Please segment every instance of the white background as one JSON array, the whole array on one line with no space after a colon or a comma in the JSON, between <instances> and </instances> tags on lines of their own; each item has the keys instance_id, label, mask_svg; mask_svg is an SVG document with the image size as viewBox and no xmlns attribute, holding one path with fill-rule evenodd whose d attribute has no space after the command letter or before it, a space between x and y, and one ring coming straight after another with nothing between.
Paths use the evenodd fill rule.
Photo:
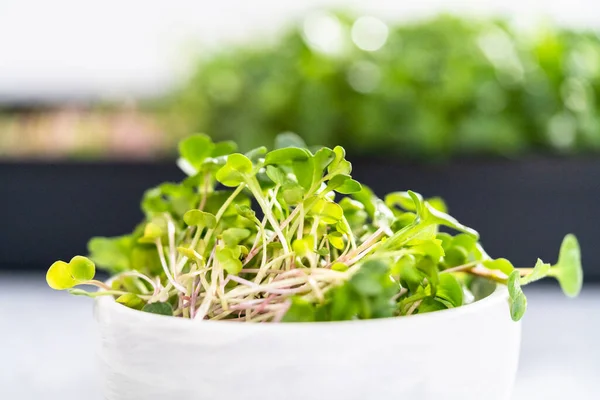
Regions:
<instances>
[{"instance_id":1,"label":"white background","mask_svg":"<svg viewBox=\"0 0 600 400\"><path fill-rule=\"evenodd\" d=\"M520 24L530 24L548 19L567 25L600 27L600 6L597 0L480 0L466 1L432 0L411 1L403 0L305 0L301 1L279 0L101 0L0 0L0 102L86 98L118 98L158 94L175 84L184 74L186 61L190 60L192 54L201 54L216 44L271 33L291 19L297 18L308 10L320 7L350 7L388 20L420 17L447 10L463 14L502 14L517 18Z\"/></svg>"}]
</instances>

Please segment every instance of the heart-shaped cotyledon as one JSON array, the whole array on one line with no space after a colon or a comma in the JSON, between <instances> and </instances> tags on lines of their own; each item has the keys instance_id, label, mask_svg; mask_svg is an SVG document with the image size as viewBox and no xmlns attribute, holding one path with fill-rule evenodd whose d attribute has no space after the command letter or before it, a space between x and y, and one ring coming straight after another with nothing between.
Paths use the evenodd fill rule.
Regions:
<instances>
[{"instance_id":1,"label":"heart-shaped cotyledon","mask_svg":"<svg viewBox=\"0 0 600 400\"><path fill-rule=\"evenodd\" d=\"M93 279L95 274L95 264L87 258L82 256L75 256L68 263L63 261L58 261L51 265L46 275L46 279L50 287L57 290L64 290L72 288L77 285L84 283Z\"/></svg>"}]
</instances>

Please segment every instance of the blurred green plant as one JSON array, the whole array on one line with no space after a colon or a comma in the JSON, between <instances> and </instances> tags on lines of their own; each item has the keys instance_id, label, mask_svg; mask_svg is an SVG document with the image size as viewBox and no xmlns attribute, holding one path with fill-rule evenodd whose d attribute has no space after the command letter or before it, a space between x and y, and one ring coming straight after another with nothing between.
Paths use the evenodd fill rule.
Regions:
<instances>
[{"instance_id":1,"label":"blurred green plant","mask_svg":"<svg viewBox=\"0 0 600 400\"><path fill-rule=\"evenodd\" d=\"M228 48L201 61L188 83L169 98L166 116L170 130L181 134L192 131L211 131L218 139L233 139L246 149L271 142L278 133L292 131L302 136L309 145L342 145L352 154L387 154L419 159L442 158L466 154L514 156L529 152L551 152L564 153L600 150L600 116L597 98L600 93L600 39L596 33L546 27L527 32L511 27L507 21L495 19L466 19L447 15L424 21L390 25L372 17L353 18L343 14L320 13L311 16L269 44Z\"/></svg>"}]
</instances>

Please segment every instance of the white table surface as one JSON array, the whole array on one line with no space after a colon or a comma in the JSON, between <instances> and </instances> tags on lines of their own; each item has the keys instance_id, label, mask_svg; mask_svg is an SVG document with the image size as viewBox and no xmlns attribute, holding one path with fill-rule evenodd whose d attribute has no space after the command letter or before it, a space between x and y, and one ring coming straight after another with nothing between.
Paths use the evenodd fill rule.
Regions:
<instances>
[{"instance_id":1,"label":"white table surface","mask_svg":"<svg viewBox=\"0 0 600 400\"><path fill-rule=\"evenodd\" d=\"M64 293L54 292L45 286L43 275L16 275L0 274L0 399L101 400L97 385L94 341L95 335L91 300L86 298L74 298ZM523 340L520 366L513 400L549 399L593 400L600 399L600 347L600 286L586 286L580 297L573 300L564 299L557 287L544 285L528 288L529 309L523 322Z\"/></svg>"}]
</instances>

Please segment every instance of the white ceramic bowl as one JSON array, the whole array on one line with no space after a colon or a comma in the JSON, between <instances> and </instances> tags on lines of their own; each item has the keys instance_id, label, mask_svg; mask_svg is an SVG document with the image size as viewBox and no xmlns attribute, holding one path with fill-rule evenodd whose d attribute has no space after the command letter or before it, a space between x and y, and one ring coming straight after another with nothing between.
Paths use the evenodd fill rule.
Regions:
<instances>
[{"instance_id":1,"label":"white ceramic bowl","mask_svg":"<svg viewBox=\"0 0 600 400\"><path fill-rule=\"evenodd\" d=\"M194 321L139 312L122 306L109 297L97 298L95 310L101 340L99 354L102 363L104 396L108 400L156 399L225 400L453 400L509 400L517 368L520 340L520 325L510 319L507 301L508 295L505 286L499 286L493 294L473 304L454 309L407 317L362 321L311 323L256 324L219 321Z\"/></svg>"}]
</instances>

